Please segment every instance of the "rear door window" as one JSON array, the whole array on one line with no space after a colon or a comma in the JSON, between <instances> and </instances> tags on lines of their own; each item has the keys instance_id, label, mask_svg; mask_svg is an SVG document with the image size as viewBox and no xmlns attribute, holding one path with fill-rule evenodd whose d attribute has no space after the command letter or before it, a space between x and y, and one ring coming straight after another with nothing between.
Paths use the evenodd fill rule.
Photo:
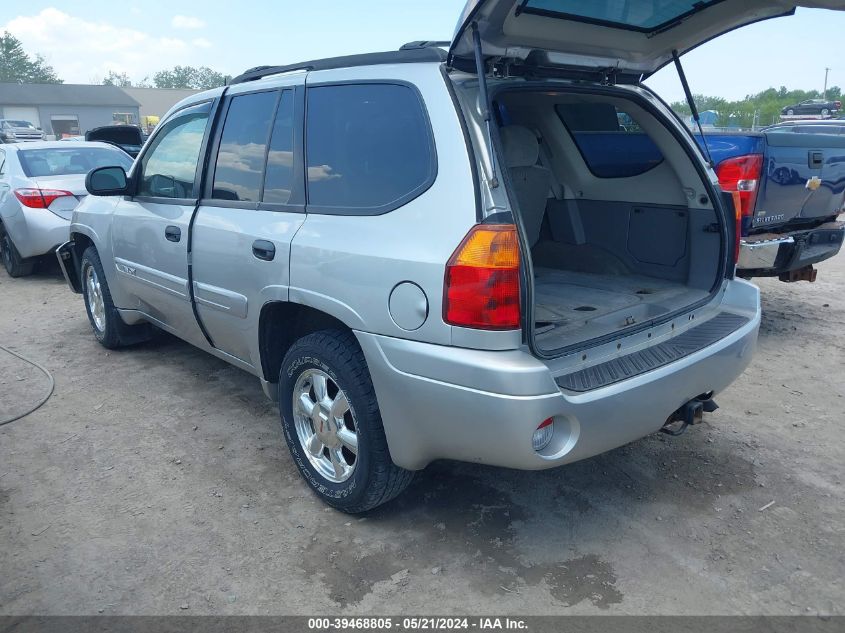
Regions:
<instances>
[{"instance_id":1,"label":"rear door window","mask_svg":"<svg viewBox=\"0 0 845 633\"><path fill-rule=\"evenodd\" d=\"M655 143L630 114L608 103L574 103L556 105L556 112L569 132L590 172L599 178L620 178L640 175L659 165L665 159Z\"/></svg>"},{"instance_id":2,"label":"rear door window","mask_svg":"<svg viewBox=\"0 0 845 633\"><path fill-rule=\"evenodd\" d=\"M436 176L436 158L428 120L420 96L410 86L395 84L345 84L309 88L307 95L306 150L309 211L342 214L375 214L387 212L406 203L427 189Z\"/></svg>"},{"instance_id":3,"label":"rear door window","mask_svg":"<svg viewBox=\"0 0 845 633\"><path fill-rule=\"evenodd\" d=\"M258 202L260 198L261 187L263 180L265 159L273 118L279 94L276 90L235 96L231 101L226 117L222 133L214 171L212 198L231 201Z\"/></svg>"}]
</instances>

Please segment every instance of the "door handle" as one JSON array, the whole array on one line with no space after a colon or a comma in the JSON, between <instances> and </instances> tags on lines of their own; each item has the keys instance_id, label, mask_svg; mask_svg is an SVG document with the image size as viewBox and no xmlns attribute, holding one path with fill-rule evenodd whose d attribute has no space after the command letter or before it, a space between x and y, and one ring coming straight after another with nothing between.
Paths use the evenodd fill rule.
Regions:
<instances>
[{"instance_id":1,"label":"door handle","mask_svg":"<svg viewBox=\"0 0 845 633\"><path fill-rule=\"evenodd\" d=\"M253 255L258 259L265 261L272 261L275 256L275 246L272 242L265 240L255 240L252 246Z\"/></svg>"},{"instance_id":2,"label":"door handle","mask_svg":"<svg viewBox=\"0 0 845 633\"><path fill-rule=\"evenodd\" d=\"M181 230L178 226L166 226L165 232L165 236L168 241L175 242L179 242L181 238Z\"/></svg>"},{"instance_id":3,"label":"door handle","mask_svg":"<svg viewBox=\"0 0 845 633\"><path fill-rule=\"evenodd\" d=\"M823 164L823 152L819 151L809 151L809 159L808 163L810 168L821 168Z\"/></svg>"}]
</instances>

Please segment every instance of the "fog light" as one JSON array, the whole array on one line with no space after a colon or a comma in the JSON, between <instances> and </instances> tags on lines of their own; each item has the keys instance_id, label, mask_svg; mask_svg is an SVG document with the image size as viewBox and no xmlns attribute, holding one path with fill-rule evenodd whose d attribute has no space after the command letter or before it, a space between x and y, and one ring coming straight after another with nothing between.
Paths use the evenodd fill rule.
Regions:
<instances>
[{"instance_id":1,"label":"fog light","mask_svg":"<svg viewBox=\"0 0 845 633\"><path fill-rule=\"evenodd\" d=\"M553 418L548 418L539 425L533 434L532 439L532 446L535 451L539 452L548 446L552 438L554 430L554 422Z\"/></svg>"}]
</instances>

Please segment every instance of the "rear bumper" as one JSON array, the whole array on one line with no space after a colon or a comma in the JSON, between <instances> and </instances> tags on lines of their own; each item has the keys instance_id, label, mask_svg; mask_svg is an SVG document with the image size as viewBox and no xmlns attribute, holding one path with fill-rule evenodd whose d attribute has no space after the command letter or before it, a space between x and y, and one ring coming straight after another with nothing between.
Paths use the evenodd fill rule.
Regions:
<instances>
[{"instance_id":1,"label":"rear bumper","mask_svg":"<svg viewBox=\"0 0 845 633\"><path fill-rule=\"evenodd\" d=\"M748 237L742 241L737 269L744 276L775 276L797 270L828 259L836 255L841 248L845 237L845 222L830 222L813 229L796 231L783 234L768 234Z\"/></svg>"},{"instance_id":2,"label":"rear bumper","mask_svg":"<svg viewBox=\"0 0 845 633\"><path fill-rule=\"evenodd\" d=\"M391 455L395 463L409 469L420 469L436 459L450 459L527 470L545 469L580 460L612 449L659 430L674 411L699 395L723 390L741 374L753 356L760 320L759 291L748 283L736 280L727 294L723 309L738 309L749 321L726 337L682 359L641 375L584 393L574 393L560 389L548 367L526 351L491 352L433 345L356 332L366 357L377 395ZM546 418L554 418L554 433L550 445L539 453L532 449L531 438L536 427ZM726 305L729 300L738 306Z\"/></svg>"},{"instance_id":3,"label":"rear bumper","mask_svg":"<svg viewBox=\"0 0 845 633\"><path fill-rule=\"evenodd\" d=\"M48 210L27 208L6 219L4 224L16 247L23 258L38 257L53 252L56 247L69 239L69 231L70 221L62 218Z\"/></svg>"}]
</instances>

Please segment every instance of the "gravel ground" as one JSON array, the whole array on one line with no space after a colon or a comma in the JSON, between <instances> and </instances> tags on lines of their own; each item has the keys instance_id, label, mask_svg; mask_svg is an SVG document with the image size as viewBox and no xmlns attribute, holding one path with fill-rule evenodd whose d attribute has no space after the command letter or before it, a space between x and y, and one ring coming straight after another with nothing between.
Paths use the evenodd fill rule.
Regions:
<instances>
[{"instance_id":1,"label":"gravel ground","mask_svg":"<svg viewBox=\"0 0 845 633\"><path fill-rule=\"evenodd\" d=\"M169 336L134 349L110 353L94 342L80 297L70 294L54 270L14 281L0 271L0 343L45 364L55 375L56 393L41 410L0 430L0 614L312 614L316 613L699 614L843 614L845 563L845 462L842 324L845 320L845 255L821 265L818 283L787 284L760 279L765 311L758 353L749 370L717 400L723 408L679 439L655 435L591 460L536 474L453 463L433 464L400 499L360 519L325 508L309 492L289 459L274 407L264 398L256 379ZM47 388L44 376L0 350L0 419L27 408Z\"/></svg>"}]
</instances>

